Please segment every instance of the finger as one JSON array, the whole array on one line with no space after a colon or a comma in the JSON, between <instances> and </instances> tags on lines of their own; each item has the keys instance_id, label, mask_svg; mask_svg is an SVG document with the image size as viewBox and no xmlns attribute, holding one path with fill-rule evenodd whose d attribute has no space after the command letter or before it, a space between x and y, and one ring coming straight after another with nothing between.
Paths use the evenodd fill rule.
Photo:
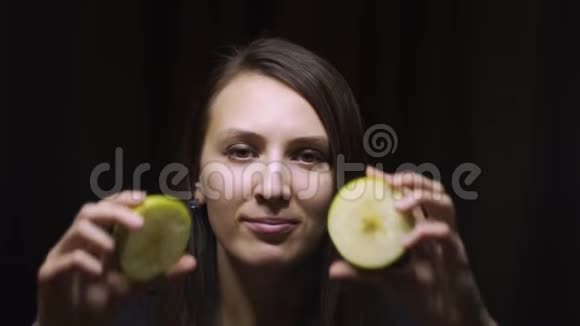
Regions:
<instances>
[{"instance_id":1,"label":"finger","mask_svg":"<svg viewBox=\"0 0 580 326\"><path fill-rule=\"evenodd\" d=\"M444 192L444 188L441 182L434 180L416 172L412 171L402 171L391 174L386 175L387 180L395 187L406 187L414 189L420 189L435 192ZM380 170L375 169L376 172Z\"/></svg>"},{"instance_id":2,"label":"finger","mask_svg":"<svg viewBox=\"0 0 580 326\"><path fill-rule=\"evenodd\" d=\"M389 182L393 181L392 180L392 174L385 172L370 165L367 165L366 168L366 176L373 177L377 177L386 179Z\"/></svg>"},{"instance_id":3,"label":"finger","mask_svg":"<svg viewBox=\"0 0 580 326\"><path fill-rule=\"evenodd\" d=\"M396 189L400 189L432 192L436 194L440 193L444 193L444 187L440 182L426 177L418 173L411 171L406 171L393 173L387 173L369 165L366 169L366 175L369 176L379 177L384 179L392 186Z\"/></svg>"},{"instance_id":4,"label":"finger","mask_svg":"<svg viewBox=\"0 0 580 326\"><path fill-rule=\"evenodd\" d=\"M403 244L408 252L414 257L413 262L409 267L410 273L412 274L415 281L424 286L431 287L435 286L437 281L437 276L441 277L440 275L443 270L443 247L441 243L446 241L451 237L453 233L448 225L443 222L430 220L418 224L403 240Z\"/></svg>"},{"instance_id":5,"label":"finger","mask_svg":"<svg viewBox=\"0 0 580 326\"><path fill-rule=\"evenodd\" d=\"M373 270L365 270L359 269L343 260L339 260L332 263L329 269L329 278L335 280L354 282L369 285L380 288L389 292L396 291L406 287L409 285L414 276L411 268L412 264L410 263L397 267L393 265L390 267Z\"/></svg>"},{"instance_id":6,"label":"finger","mask_svg":"<svg viewBox=\"0 0 580 326\"><path fill-rule=\"evenodd\" d=\"M412 250L424 244L435 242L448 241L452 237L452 232L448 224L438 221L433 221L427 220L416 225L410 233L403 238L402 243L407 250Z\"/></svg>"},{"instance_id":7,"label":"finger","mask_svg":"<svg viewBox=\"0 0 580 326\"><path fill-rule=\"evenodd\" d=\"M129 294L131 288L129 279L123 274L119 272L115 271L111 271L105 276L105 281L111 289L115 296L119 297L123 297Z\"/></svg>"},{"instance_id":8,"label":"finger","mask_svg":"<svg viewBox=\"0 0 580 326\"><path fill-rule=\"evenodd\" d=\"M39 272L38 277L39 283L43 283L64 275L76 270L89 276L97 277L101 275L103 269L100 261L85 251L79 249L61 256L56 256L42 266Z\"/></svg>"},{"instance_id":9,"label":"finger","mask_svg":"<svg viewBox=\"0 0 580 326\"><path fill-rule=\"evenodd\" d=\"M357 277L358 274L357 271L344 261L336 261L331 264L329 271L329 277L332 279L351 279Z\"/></svg>"},{"instance_id":10,"label":"finger","mask_svg":"<svg viewBox=\"0 0 580 326\"><path fill-rule=\"evenodd\" d=\"M417 225L402 241L405 248L413 253L415 260L427 260L435 264L444 264L458 268L469 268L468 258L463 244L459 235L449 227L446 223L438 221L426 221Z\"/></svg>"},{"instance_id":11,"label":"finger","mask_svg":"<svg viewBox=\"0 0 580 326\"><path fill-rule=\"evenodd\" d=\"M435 286L437 271L436 273L436 268L433 261L424 259L418 259L413 262L409 269L413 275L414 280L424 286L430 287Z\"/></svg>"},{"instance_id":12,"label":"finger","mask_svg":"<svg viewBox=\"0 0 580 326\"><path fill-rule=\"evenodd\" d=\"M130 207L133 207L141 204L146 197L147 193L144 191L127 190L129 191L118 192L102 200L107 201L114 203L119 204Z\"/></svg>"},{"instance_id":13,"label":"finger","mask_svg":"<svg viewBox=\"0 0 580 326\"><path fill-rule=\"evenodd\" d=\"M436 287L442 284L448 284L450 280L457 281L465 281L456 275L469 275L470 271L469 263L461 240L459 234L451 230L448 224L438 221L429 221L420 224L403 240L403 244L412 252L414 257L413 264L410 266L415 279L419 283L427 287Z\"/></svg>"},{"instance_id":14,"label":"finger","mask_svg":"<svg viewBox=\"0 0 580 326\"><path fill-rule=\"evenodd\" d=\"M193 271L196 267L197 263L194 257L188 254L182 256L178 262L167 272L163 275L158 276L150 280L144 281L128 280L131 293L141 294L150 292L162 287L167 284L167 282L177 281Z\"/></svg>"},{"instance_id":15,"label":"finger","mask_svg":"<svg viewBox=\"0 0 580 326\"><path fill-rule=\"evenodd\" d=\"M78 219L87 219L100 226L105 227L109 227L116 224L120 225L130 230L137 230L141 228L143 224L143 218L129 208L121 205L106 201L102 201L96 204L85 204L81 209L78 215Z\"/></svg>"},{"instance_id":16,"label":"finger","mask_svg":"<svg viewBox=\"0 0 580 326\"><path fill-rule=\"evenodd\" d=\"M110 287L107 284L100 281L90 282L84 284L84 289L82 297L83 302L83 306L91 307L89 309L95 313L104 313L109 305L112 294Z\"/></svg>"},{"instance_id":17,"label":"finger","mask_svg":"<svg viewBox=\"0 0 580 326\"><path fill-rule=\"evenodd\" d=\"M63 240L62 244L59 248L59 253L65 253L73 250L77 248L86 248L98 256L110 254L114 249L114 240L110 235L101 228L95 225L89 219L82 219L74 224Z\"/></svg>"},{"instance_id":18,"label":"finger","mask_svg":"<svg viewBox=\"0 0 580 326\"><path fill-rule=\"evenodd\" d=\"M381 178L385 180L386 180L389 185L394 186L393 183L393 174L385 172L374 167L370 165L367 165L366 170L366 176L371 177Z\"/></svg>"},{"instance_id":19,"label":"finger","mask_svg":"<svg viewBox=\"0 0 580 326\"><path fill-rule=\"evenodd\" d=\"M356 268L347 262L343 260L339 260L332 263L329 269L329 278L337 280L357 280L363 282L371 282L376 280L376 276L372 275L372 272L364 271Z\"/></svg>"},{"instance_id":20,"label":"finger","mask_svg":"<svg viewBox=\"0 0 580 326\"><path fill-rule=\"evenodd\" d=\"M453 204L451 198L447 194L443 193L436 193L418 190L406 191L404 197L396 201L395 206L400 210L404 212L408 211L414 207L418 205L424 205L428 209L439 211L446 211L451 213L453 210Z\"/></svg>"},{"instance_id":21,"label":"finger","mask_svg":"<svg viewBox=\"0 0 580 326\"><path fill-rule=\"evenodd\" d=\"M194 271L197 266L197 260L191 255L187 254L182 256L178 262L166 273L166 277L170 280L178 279Z\"/></svg>"},{"instance_id":22,"label":"finger","mask_svg":"<svg viewBox=\"0 0 580 326\"><path fill-rule=\"evenodd\" d=\"M461 238L458 233L453 233L448 237L444 238L440 241L442 249L442 254L445 260L448 262L455 264L455 266L462 266L467 267L469 264L467 254Z\"/></svg>"},{"instance_id":23,"label":"finger","mask_svg":"<svg viewBox=\"0 0 580 326\"><path fill-rule=\"evenodd\" d=\"M396 209L402 212L408 212L420 207L425 210L426 217L436 218L448 222L450 225L455 226L455 222L454 218L455 214L455 209L451 199L446 193L436 193L419 190L412 191L408 191L402 199L394 201Z\"/></svg>"}]
</instances>

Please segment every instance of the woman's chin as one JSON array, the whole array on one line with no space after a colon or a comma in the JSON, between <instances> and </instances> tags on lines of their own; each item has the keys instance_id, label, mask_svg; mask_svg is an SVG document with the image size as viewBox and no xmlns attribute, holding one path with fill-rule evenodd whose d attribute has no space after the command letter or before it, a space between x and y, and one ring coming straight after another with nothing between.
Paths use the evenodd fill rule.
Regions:
<instances>
[{"instance_id":1,"label":"woman's chin","mask_svg":"<svg viewBox=\"0 0 580 326\"><path fill-rule=\"evenodd\" d=\"M300 258L296 255L295 251L283 245L274 245L267 243L256 243L247 248L243 248L242 252L244 253L242 259L244 263L250 266L263 267L269 267L273 268L278 267L285 267L293 265Z\"/></svg>"}]
</instances>

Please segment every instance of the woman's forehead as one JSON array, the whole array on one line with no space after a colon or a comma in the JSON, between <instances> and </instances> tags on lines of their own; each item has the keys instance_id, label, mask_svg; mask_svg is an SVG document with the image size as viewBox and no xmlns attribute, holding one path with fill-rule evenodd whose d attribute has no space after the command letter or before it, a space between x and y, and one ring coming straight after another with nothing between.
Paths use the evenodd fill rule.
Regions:
<instances>
[{"instance_id":1,"label":"woman's forehead","mask_svg":"<svg viewBox=\"0 0 580 326\"><path fill-rule=\"evenodd\" d=\"M209 112L209 130L218 133L228 130L245 130L267 135L272 134L317 137L326 137L326 131L314 108L302 97L296 92L284 84L272 78L253 73L245 73L236 77L226 85L213 102Z\"/></svg>"}]
</instances>

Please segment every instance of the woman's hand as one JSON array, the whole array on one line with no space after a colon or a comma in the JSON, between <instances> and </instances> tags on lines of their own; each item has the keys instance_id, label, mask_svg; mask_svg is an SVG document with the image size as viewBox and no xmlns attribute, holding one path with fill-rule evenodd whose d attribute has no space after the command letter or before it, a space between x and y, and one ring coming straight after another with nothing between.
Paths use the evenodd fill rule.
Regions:
<instances>
[{"instance_id":1,"label":"woman's hand","mask_svg":"<svg viewBox=\"0 0 580 326\"><path fill-rule=\"evenodd\" d=\"M415 225L411 233L402 241L408 253L408 260L400 266L392 266L381 270L367 271L357 269L343 260L335 261L330 268L330 277L334 279L353 280L372 284L382 289L388 301L399 303L426 325L496 325L484 305L468 262L466 252L455 225L455 209L451 199L440 183L415 173L407 172L390 175L369 166L366 171L367 175L373 175L382 177L395 187L403 190L404 197L396 202L397 209L403 212L410 212L415 220Z\"/></svg>"},{"instance_id":2,"label":"woman's hand","mask_svg":"<svg viewBox=\"0 0 580 326\"><path fill-rule=\"evenodd\" d=\"M145 291L158 282L179 277L193 270L197 263L191 255L185 255L164 278L143 284L131 283L115 266L113 256L115 243L110 231L115 224L121 225L132 231L138 230L143 224L142 218L130 209L144 201L145 193L126 191L95 203L86 203L78 213L73 223L54 247L49 252L37 275L38 289L38 307L37 326L104 325L112 318L116 308L130 295Z\"/></svg>"}]
</instances>

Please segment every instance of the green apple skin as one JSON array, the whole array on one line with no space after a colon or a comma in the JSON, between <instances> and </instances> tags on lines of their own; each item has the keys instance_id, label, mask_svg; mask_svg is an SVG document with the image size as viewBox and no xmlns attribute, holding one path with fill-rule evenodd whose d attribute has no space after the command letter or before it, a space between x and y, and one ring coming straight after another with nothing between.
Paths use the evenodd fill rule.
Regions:
<instances>
[{"instance_id":1,"label":"green apple skin","mask_svg":"<svg viewBox=\"0 0 580 326\"><path fill-rule=\"evenodd\" d=\"M114 235L117 245L116 253L120 268L127 277L136 281L146 281L154 278L168 271L182 256L187 246L191 233L192 217L186 205L181 200L165 195L156 194L147 196L143 203L132 209L144 219L144 226L139 231L131 231L119 226L115 227Z\"/></svg>"}]
</instances>

